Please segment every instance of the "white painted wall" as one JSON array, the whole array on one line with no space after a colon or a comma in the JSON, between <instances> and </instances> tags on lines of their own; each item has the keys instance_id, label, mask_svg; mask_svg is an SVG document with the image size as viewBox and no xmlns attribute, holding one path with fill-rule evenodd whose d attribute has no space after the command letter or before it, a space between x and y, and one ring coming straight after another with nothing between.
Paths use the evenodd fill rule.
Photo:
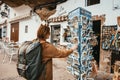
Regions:
<instances>
[{"instance_id":1,"label":"white painted wall","mask_svg":"<svg viewBox=\"0 0 120 80\"><path fill-rule=\"evenodd\" d=\"M19 26L19 32L20 30L19 35L19 42L23 42L28 40L32 40L36 38L37 36L37 29L39 28L40 24L39 18L35 16L32 17L32 18L20 21ZM25 33L25 26L28 25L28 33Z\"/></svg>"},{"instance_id":2,"label":"white painted wall","mask_svg":"<svg viewBox=\"0 0 120 80\"><path fill-rule=\"evenodd\" d=\"M19 20L19 41L20 43L26 41L27 40L31 40L35 39L37 34L37 30L40 25L41 22L39 21L41 21L39 17L37 16L39 15L33 14L30 18L22 19L24 20ZM7 22L7 36L10 40L10 34L11 36L10 32L11 34L10 30L11 32L11 23L9 21L14 18L18 16L19 16L30 13L31 8L29 6L23 5L22 6L14 8L9 7L10 11L10 15L8 19L7 17L8 24ZM28 33L25 33L25 28L26 24L28 27ZM0 21L4 21L5 19L6 18L2 19L4 18L0 18Z\"/></svg>"},{"instance_id":3,"label":"white painted wall","mask_svg":"<svg viewBox=\"0 0 120 80\"><path fill-rule=\"evenodd\" d=\"M10 27L11 29L11 24L8 23L7 26L7 36L9 39L10 41L10 29L11 31Z\"/></svg>"},{"instance_id":4,"label":"white painted wall","mask_svg":"<svg viewBox=\"0 0 120 80\"><path fill-rule=\"evenodd\" d=\"M113 0L100 0L100 4L93 5L89 6L85 6L85 0L69 0L66 2L58 5L56 10L58 11L51 17L58 16L59 12L60 13L59 9L61 6L64 7L64 11L65 9L67 13L68 13L78 7L81 7L91 12L93 17L94 14L95 15L100 15L105 14L106 16L105 26L106 25L116 25L117 23L117 17L120 16L120 9L115 9L117 10L113 9Z\"/></svg>"},{"instance_id":5,"label":"white painted wall","mask_svg":"<svg viewBox=\"0 0 120 80\"><path fill-rule=\"evenodd\" d=\"M26 5L24 5L17 7L13 8L10 12L11 12L10 15L11 13L10 17L13 18L17 16L23 15L29 13L31 9L30 7Z\"/></svg>"}]
</instances>

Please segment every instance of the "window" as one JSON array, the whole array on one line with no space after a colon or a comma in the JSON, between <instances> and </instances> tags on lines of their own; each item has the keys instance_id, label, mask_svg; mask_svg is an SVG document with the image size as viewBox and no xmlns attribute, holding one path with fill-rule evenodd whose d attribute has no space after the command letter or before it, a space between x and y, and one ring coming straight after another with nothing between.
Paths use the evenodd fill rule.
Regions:
<instances>
[{"instance_id":1,"label":"window","mask_svg":"<svg viewBox=\"0 0 120 80\"><path fill-rule=\"evenodd\" d=\"M2 33L3 37L6 37L7 33L6 35L7 27L8 26L4 26L2 30Z\"/></svg>"},{"instance_id":2,"label":"window","mask_svg":"<svg viewBox=\"0 0 120 80\"><path fill-rule=\"evenodd\" d=\"M120 0L113 0L113 9L120 9Z\"/></svg>"},{"instance_id":3,"label":"window","mask_svg":"<svg viewBox=\"0 0 120 80\"><path fill-rule=\"evenodd\" d=\"M25 33L28 33L28 25L26 25L25 28Z\"/></svg>"},{"instance_id":4,"label":"window","mask_svg":"<svg viewBox=\"0 0 120 80\"><path fill-rule=\"evenodd\" d=\"M100 2L100 0L86 0L86 6L94 5L95 4L99 4Z\"/></svg>"},{"instance_id":5,"label":"window","mask_svg":"<svg viewBox=\"0 0 120 80\"><path fill-rule=\"evenodd\" d=\"M51 43L55 45L60 44L60 34L61 30L60 32L61 28L60 25L51 25Z\"/></svg>"}]
</instances>

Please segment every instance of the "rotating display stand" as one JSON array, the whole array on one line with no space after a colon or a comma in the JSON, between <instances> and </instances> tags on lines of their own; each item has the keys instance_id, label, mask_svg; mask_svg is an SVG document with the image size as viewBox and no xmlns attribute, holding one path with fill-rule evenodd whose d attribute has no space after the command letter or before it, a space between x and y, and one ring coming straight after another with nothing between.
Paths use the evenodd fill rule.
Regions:
<instances>
[{"instance_id":1,"label":"rotating display stand","mask_svg":"<svg viewBox=\"0 0 120 80\"><path fill-rule=\"evenodd\" d=\"M71 44L68 44L68 49L72 46L78 44L78 50L74 51L71 55L68 56L67 61L68 64L67 69L69 72L77 78L77 80L86 80L87 77L91 75L92 71L92 65L94 61L94 59L92 55L93 49L93 47L95 43L95 39L96 39L93 33L92 26L91 16L91 12L88 11L80 7L72 11L68 14L68 25L70 29L71 35L70 33L70 37L68 37L69 43Z\"/></svg>"}]
</instances>

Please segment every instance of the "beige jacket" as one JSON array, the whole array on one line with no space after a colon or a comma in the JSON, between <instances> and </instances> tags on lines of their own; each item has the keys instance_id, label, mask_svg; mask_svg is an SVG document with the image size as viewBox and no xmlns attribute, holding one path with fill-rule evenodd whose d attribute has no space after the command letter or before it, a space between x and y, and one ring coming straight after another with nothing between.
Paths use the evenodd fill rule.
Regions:
<instances>
[{"instance_id":1,"label":"beige jacket","mask_svg":"<svg viewBox=\"0 0 120 80\"><path fill-rule=\"evenodd\" d=\"M53 76L52 63L52 58L62 58L66 57L74 51L70 49L71 50L62 50L64 49L60 50L59 50L51 44L47 42L43 43L42 44L42 57L43 57L42 61L45 62L48 60L50 61L46 64L45 71L47 72L43 73L42 72L42 76L40 76L39 80L49 80L53 80ZM45 74L45 75L44 76L44 74ZM44 78L45 78L46 79L44 79Z\"/></svg>"}]
</instances>

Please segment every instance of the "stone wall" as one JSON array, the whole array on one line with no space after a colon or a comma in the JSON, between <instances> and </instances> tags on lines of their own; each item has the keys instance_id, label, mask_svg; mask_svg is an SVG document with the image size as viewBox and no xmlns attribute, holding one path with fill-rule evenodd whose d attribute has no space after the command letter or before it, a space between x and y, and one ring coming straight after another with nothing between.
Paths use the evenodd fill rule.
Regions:
<instances>
[{"instance_id":1,"label":"stone wall","mask_svg":"<svg viewBox=\"0 0 120 80\"><path fill-rule=\"evenodd\" d=\"M111 69L111 64L110 66L111 63L111 59L110 61L111 57L111 51L107 50L107 51L102 49L102 34L100 34L100 56L99 69L101 71L105 71L109 73ZM92 20L94 21L95 20L101 20L101 31L102 33L102 28L106 19L106 18L105 14L102 15L98 16L100 15L96 15L92 16Z\"/></svg>"}]
</instances>

